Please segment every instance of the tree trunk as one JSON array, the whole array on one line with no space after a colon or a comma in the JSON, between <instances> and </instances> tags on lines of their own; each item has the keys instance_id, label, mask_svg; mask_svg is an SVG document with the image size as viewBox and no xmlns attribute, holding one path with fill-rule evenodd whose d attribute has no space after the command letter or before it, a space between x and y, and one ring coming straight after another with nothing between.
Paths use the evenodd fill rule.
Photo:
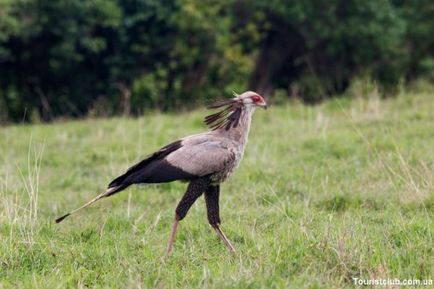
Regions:
<instances>
[{"instance_id":1,"label":"tree trunk","mask_svg":"<svg viewBox=\"0 0 434 289\"><path fill-rule=\"evenodd\" d=\"M303 50L304 42L302 37L298 33L279 18L275 17L271 20L277 23L271 26L275 28L267 31L267 35L264 40L257 60L255 69L249 82L249 89L253 90L265 96L271 95L277 85L288 88L293 80L297 77L299 70L294 60L300 57Z\"/></svg>"}]
</instances>

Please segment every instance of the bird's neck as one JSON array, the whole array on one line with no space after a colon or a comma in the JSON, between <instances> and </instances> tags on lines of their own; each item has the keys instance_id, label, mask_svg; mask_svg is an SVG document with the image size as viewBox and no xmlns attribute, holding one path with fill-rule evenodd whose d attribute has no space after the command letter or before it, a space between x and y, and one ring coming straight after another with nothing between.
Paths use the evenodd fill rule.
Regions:
<instances>
[{"instance_id":1,"label":"bird's neck","mask_svg":"<svg viewBox=\"0 0 434 289\"><path fill-rule=\"evenodd\" d=\"M219 129L222 134L223 134L228 138L238 143L243 149L245 145L246 145L250 128L252 116L255 109L254 107L244 107L242 110L238 125L235 127L231 127L229 130L225 130L225 128L221 128Z\"/></svg>"}]
</instances>

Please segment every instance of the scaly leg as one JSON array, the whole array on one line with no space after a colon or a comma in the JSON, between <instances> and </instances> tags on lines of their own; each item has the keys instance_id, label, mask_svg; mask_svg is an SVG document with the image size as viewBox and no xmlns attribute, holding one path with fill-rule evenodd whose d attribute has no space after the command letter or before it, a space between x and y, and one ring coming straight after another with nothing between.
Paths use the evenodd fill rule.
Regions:
<instances>
[{"instance_id":1,"label":"scaly leg","mask_svg":"<svg viewBox=\"0 0 434 289\"><path fill-rule=\"evenodd\" d=\"M216 225L212 225L218 235L223 241L226 246L231 253L235 253L236 251L235 249L229 240L223 232L218 224L214 224Z\"/></svg>"},{"instance_id":2,"label":"scaly leg","mask_svg":"<svg viewBox=\"0 0 434 289\"><path fill-rule=\"evenodd\" d=\"M172 227L171 233L168 246L166 253L166 257L169 256L172 250L175 237L177 229L177 228L179 221L176 217L173 222Z\"/></svg>"}]
</instances>

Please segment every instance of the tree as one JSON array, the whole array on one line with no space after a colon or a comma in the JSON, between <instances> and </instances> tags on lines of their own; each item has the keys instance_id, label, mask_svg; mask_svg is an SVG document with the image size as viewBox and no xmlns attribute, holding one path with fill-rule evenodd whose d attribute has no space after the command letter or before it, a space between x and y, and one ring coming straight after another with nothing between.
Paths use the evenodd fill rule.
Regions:
<instances>
[{"instance_id":1,"label":"tree","mask_svg":"<svg viewBox=\"0 0 434 289\"><path fill-rule=\"evenodd\" d=\"M366 1L357 0L345 1L337 0L324 2L319 0L297 1L274 0L272 1L258 1L252 9L264 11L266 17L263 25L265 34L255 71L250 82L252 88L265 93L269 93L276 88L291 90L290 85L296 83L302 98L308 101L314 101L345 90L354 76L366 73L371 74L382 83L386 85L397 83L401 71L399 61L402 54L400 43L404 30L403 22L399 17L397 10L389 1L370 0Z\"/></svg>"}]
</instances>

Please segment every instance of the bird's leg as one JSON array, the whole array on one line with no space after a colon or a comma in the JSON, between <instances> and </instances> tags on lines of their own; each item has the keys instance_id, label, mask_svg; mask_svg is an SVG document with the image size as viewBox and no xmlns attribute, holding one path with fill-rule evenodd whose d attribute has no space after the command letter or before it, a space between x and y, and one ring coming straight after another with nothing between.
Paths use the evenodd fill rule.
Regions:
<instances>
[{"instance_id":1,"label":"bird's leg","mask_svg":"<svg viewBox=\"0 0 434 289\"><path fill-rule=\"evenodd\" d=\"M212 225L218 235L223 241L228 249L231 253L235 253L236 251L235 249L229 240L223 232L220 227L219 224L215 224L213 225Z\"/></svg>"},{"instance_id":2,"label":"bird's leg","mask_svg":"<svg viewBox=\"0 0 434 289\"><path fill-rule=\"evenodd\" d=\"M174 221L173 221L171 233L168 246L166 253L166 255L167 257L170 253L173 247L173 245L177 228L179 221L176 217L175 217Z\"/></svg>"},{"instance_id":3,"label":"bird's leg","mask_svg":"<svg viewBox=\"0 0 434 289\"><path fill-rule=\"evenodd\" d=\"M221 186L218 185L214 186L210 186L206 189L205 194L205 201L206 203L208 220L211 225L215 224L219 224L221 221L219 215L219 199L220 187Z\"/></svg>"},{"instance_id":4,"label":"bird's leg","mask_svg":"<svg viewBox=\"0 0 434 289\"><path fill-rule=\"evenodd\" d=\"M175 219L172 226L172 229L167 250L165 255L168 256L172 250L176 232L179 221L185 218L188 211L194 203L202 194L209 185L209 178L203 177L204 178L199 178L191 181L188 186L187 190L183 197L179 203L176 209Z\"/></svg>"},{"instance_id":5,"label":"bird's leg","mask_svg":"<svg viewBox=\"0 0 434 289\"><path fill-rule=\"evenodd\" d=\"M205 192L205 199L207 208L208 220L212 227L213 227L217 234L222 240L230 252L235 253L235 249L229 240L226 236L221 229L219 225L221 221L219 215L219 196L220 186L219 185L215 186L209 186Z\"/></svg>"}]
</instances>

